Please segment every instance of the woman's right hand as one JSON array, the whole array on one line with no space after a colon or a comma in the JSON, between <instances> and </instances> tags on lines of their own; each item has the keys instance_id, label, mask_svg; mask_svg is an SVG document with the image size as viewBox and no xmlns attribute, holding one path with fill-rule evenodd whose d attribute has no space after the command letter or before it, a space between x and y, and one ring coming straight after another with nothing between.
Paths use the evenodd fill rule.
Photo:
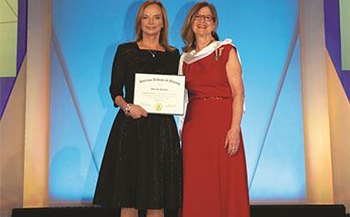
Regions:
<instances>
[{"instance_id":1,"label":"woman's right hand","mask_svg":"<svg viewBox=\"0 0 350 217\"><path fill-rule=\"evenodd\" d=\"M142 117L147 117L148 113L140 106L139 105L135 105L131 104L129 108L129 110L128 115L132 117L134 119L138 119Z\"/></svg>"}]
</instances>

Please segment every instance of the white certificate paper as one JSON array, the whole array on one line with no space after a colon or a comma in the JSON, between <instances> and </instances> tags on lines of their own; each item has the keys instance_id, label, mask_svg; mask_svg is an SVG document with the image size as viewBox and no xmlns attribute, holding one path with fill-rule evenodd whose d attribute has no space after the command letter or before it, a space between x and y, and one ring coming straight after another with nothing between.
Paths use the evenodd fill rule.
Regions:
<instances>
[{"instance_id":1,"label":"white certificate paper","mask_svg":"<svg viewBox=\"0 0 350 217\"><path fill-rule=\"evenodd\" d=\"M145 109L148 113L161 114L173 114L182 115L184 111L185 76L177 75L163 75L157 74L135 73L134 105L139 105Z\"/></svg>"}]
</instances>

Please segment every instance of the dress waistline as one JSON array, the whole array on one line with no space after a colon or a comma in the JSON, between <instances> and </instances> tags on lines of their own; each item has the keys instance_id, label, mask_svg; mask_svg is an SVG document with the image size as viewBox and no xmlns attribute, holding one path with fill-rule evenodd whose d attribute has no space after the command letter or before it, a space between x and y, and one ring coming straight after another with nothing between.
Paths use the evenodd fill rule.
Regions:
<instances>
[{"instance_id":1,"label":"dress waistline","mask_svg":"<svg viewBox=\"0 0 350 217\"><path fill-rule=\"evenodd\" d=\"M200 100L225 100L230 99L231 101L232 97L230 96L208 96L206 97L190 97L189 102Z\"/></svg>"}]
</instances>

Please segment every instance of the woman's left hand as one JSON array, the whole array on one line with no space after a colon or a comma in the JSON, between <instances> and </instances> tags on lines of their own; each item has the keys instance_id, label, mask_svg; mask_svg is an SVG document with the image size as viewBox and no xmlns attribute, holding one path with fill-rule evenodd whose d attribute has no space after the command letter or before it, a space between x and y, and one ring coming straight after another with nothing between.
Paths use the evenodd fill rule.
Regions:
<instances>
[{"instance_id":1,"label":"woman's left hand","mask_svg":"<svg viewBox=\"0 0 350 217\"><path fill-rule=\"evenodd\" d=\"M235 129L231 128L227 133L225 141L225 145L224 148L227 149L227 152L229 156L232 156L237 153L238 149L239 149L240 141L240 129Z\"/></svg>"}]
</instances>

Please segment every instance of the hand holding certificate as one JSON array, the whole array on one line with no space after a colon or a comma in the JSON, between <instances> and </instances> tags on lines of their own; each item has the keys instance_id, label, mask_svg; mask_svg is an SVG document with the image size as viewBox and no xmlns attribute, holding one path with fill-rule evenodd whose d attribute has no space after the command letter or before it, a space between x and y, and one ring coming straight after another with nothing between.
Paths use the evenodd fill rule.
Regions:
<instances>
[{"instance_id":1,"label":"hand holding certificate","mask_svg":"<svg viewBox=\"0 0 350 217\"><path fill-rule=\"evenodd\" d=\"M163 114L183 114L184 104L185 76L171 75L150 74L136 73L135 76L134 104L142 106L148 113Z\"/></svg>"}]
</instances>

